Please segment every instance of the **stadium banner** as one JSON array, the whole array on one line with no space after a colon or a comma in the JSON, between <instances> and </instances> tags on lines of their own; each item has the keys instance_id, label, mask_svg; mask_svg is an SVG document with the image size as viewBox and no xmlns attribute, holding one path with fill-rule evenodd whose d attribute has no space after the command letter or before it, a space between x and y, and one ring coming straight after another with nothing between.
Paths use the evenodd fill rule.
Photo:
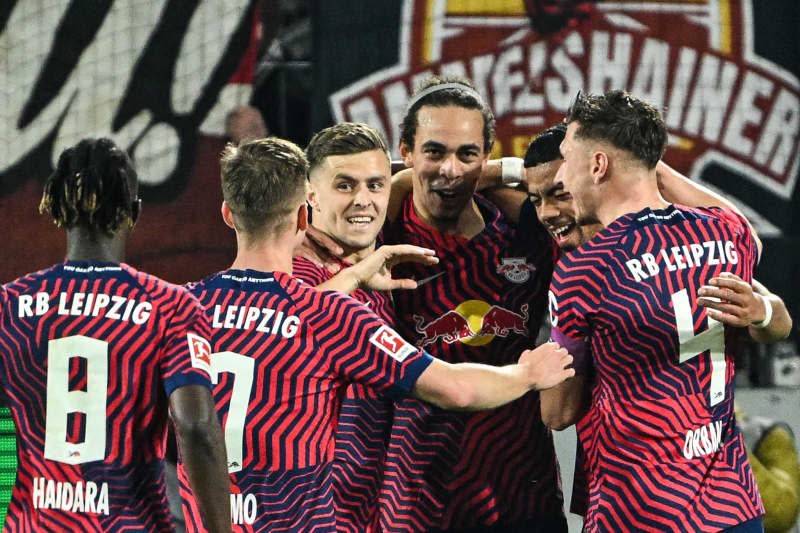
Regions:
<instances>
[{"instance_id":1,"label":"stadium banner","mask_svg":"<svg viewBox=\"0 0 800 533\"><path fill-rule=\"evenodd\" d=\"M65 236L37 212L43 181L53 168L61 151L88 136L109 136L134 157L140 179L145 211L133 235L128 262L174 281L185 281L225 266L233 256L234 239L217 215L221 201L217 161L222 145L226 112L250 99L257 46L255 0L238 0L189 2L138 0L116 0L112 2L58 2L4 2L0 10L0 86L5 101L0 113L0 227L4 228L5 252L0 267L0 281L5 282L24 273L63 260Z\"/></svg>"},{"instance_id":2,"label":"stadium banner","mask_svg":"<svg viewBox=\"0 0 800 533\"><path fill-rule=\"evenodd\" d=\"M400 123L408 100L419 80L430 74L467 76L484 96L497 117L497 140L493 156L523 156L531 137L561 119L578 92L597 92L622 87L662 109L670 136L665 160L684 174L725 193L740 205L768 245L760 275L800 310L798 289L786 283L786 272L800 265L798 250L798 168L800 164L800 64L798 34L790 26L797 21L796 4L791 0L765 3L748 0L579 1L575 0L404 0L395 12L398 36L395 42L382 41L395 52L391 61L368 72L356 72L346 81L340 67L333 82L320 74L317 85L330 93L328 101L334 120L364 121L380 129L396 151ZM343 1L318 21L316 49L342 50L344 41L354 50L368 50L361 42L374 46L374 29L366 24L359 29L334 15L359 2Z\"/></svg>"}]
</instances>

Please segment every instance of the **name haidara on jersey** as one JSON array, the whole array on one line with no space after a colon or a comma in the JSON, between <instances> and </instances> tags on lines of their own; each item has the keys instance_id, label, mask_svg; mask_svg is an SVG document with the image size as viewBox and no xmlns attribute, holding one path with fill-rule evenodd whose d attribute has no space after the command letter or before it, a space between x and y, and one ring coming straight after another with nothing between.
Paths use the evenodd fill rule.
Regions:
<instances>
[{"instance_id":1,"label":"name haidara on jersey","mask_svg":"<svg viewBox=\"0 0 800 533\"><path fill-rule=\"evenodd\" d=\"M97 484L91 481L73 483L69 482L56 481L42 477L34 477L31 496L34 509L59 509L64 511L93 513L107 515L109 514L108 483L104 482L100 484L99 493Z\"/></svg>"}]
</instances>

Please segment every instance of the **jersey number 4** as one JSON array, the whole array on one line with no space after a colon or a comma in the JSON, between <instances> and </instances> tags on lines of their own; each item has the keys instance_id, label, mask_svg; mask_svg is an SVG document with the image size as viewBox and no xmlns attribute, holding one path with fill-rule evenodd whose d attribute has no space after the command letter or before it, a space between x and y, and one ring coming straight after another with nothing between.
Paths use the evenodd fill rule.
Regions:
<instances>
[{"instance_id":1,"label":"jersey number 4","mask_svg":"<svg viewBox=\"0 0 800 533\"><path fill-rule=\"evenodd\" d=\"M725 398L726 365L724 339L724 326L719 322L708 316L708 328L695 335L692 311L687 290L683 289L671 295L679 339L679 362L683 363L697 356L706 351L710 352L712 371L710 382L709 402L712 407L721 402Z\"/></svg>"}]
</instances>

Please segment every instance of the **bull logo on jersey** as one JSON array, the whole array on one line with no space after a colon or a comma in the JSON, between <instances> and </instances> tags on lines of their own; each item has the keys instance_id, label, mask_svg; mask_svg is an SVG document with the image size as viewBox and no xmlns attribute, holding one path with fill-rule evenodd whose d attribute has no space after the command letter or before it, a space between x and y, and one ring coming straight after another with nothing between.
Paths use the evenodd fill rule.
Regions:
<instances>
[{"instance_id":1,"label":"bull logo on jersey","mask_svg":"<svg viewBox=\"0 0 800 533\"><path fill-rule=\"evenodd\" d=\"M511 258L502 258L500 263L497 267L496 271L505 275L505 276L509 281L520 284L524 283L530 279L531 272L536 270L536 267L532 264L527 262L525 257L513 257Z\"/></svg>"},{"instance_id":2,"label":"bull logo on jersey","mask_svg":"<svg viewBox=\"0 0 800 533\"><path fill-rule=\"evenodd\" d=\"M481 346L489 343L496 337L507 337L512 334L528 335L528 304L522 304L519 314L497 305L490 305L486 302L479 300L467 300L451 310L426 324L423 316L413 315L416 330L419 334L418 346L422 348L441 339L448 344L459 341L472 346Z\"/></svg>"},{"instance_id":3,"label":"bull logo on jersey","mask_svg":"<svg viewBox=\"0 0 800 533\"><path fill-rule=\"evenodd\" d=\"M530 139L543 128L560 121L578 91L597 93L612 88L625 88L663 110L669 134L667 160L680 171L697 178L712 162L727 168L734 179L750 180L784 199L790 199L795 188L800 158L800 83L795 75L753 52L753 0L671 0L640 2L559 2L569 13L538 12L538 2L503 0L472 2L461 0L406 0L402 19L399 64L372 74L332 95L330 101L336 119L366 122L381 129L396 147L398 129L408 98L417 82L429 74L458 75L469 77L497 115L497 141L493 155L523 156Z\"/></svg>"}]
</instances>

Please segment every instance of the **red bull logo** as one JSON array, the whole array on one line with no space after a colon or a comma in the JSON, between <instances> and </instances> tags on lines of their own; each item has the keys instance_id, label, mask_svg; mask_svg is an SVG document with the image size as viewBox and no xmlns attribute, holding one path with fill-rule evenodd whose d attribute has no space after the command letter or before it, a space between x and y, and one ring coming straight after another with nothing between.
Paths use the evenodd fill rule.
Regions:
<instances>
[{"instance_id":1,"label":"red bull logo","mask_svg":"<svg viewBox=\"0 0 800 533\"><path fill-rule=\"evenodd\" d=\"M441 339L448 344L459 341L469 345L476 346L488 344L496 337L507 337L512 334L528 335L528 304L522 304L519 314L497 305L492 305L480 300L468 300L441 316L425 324L424 317L414 314L415 328L420 335L417 345L422 348Z\"/></svg>"},{"instance_id":2,"label":"red bull logo","mask_svg":"<svg viewBox=\"0 0 800 533\"><path fill-rule=\"evenodd\" d=\"M529 280L531 276L531 272L535 272L536 268L534 264L528 263L525 258L519 257L521 258L503 258L497 267L496 271L505 275L508 280L520 284Z\"/></svg>"}]
</instances>

